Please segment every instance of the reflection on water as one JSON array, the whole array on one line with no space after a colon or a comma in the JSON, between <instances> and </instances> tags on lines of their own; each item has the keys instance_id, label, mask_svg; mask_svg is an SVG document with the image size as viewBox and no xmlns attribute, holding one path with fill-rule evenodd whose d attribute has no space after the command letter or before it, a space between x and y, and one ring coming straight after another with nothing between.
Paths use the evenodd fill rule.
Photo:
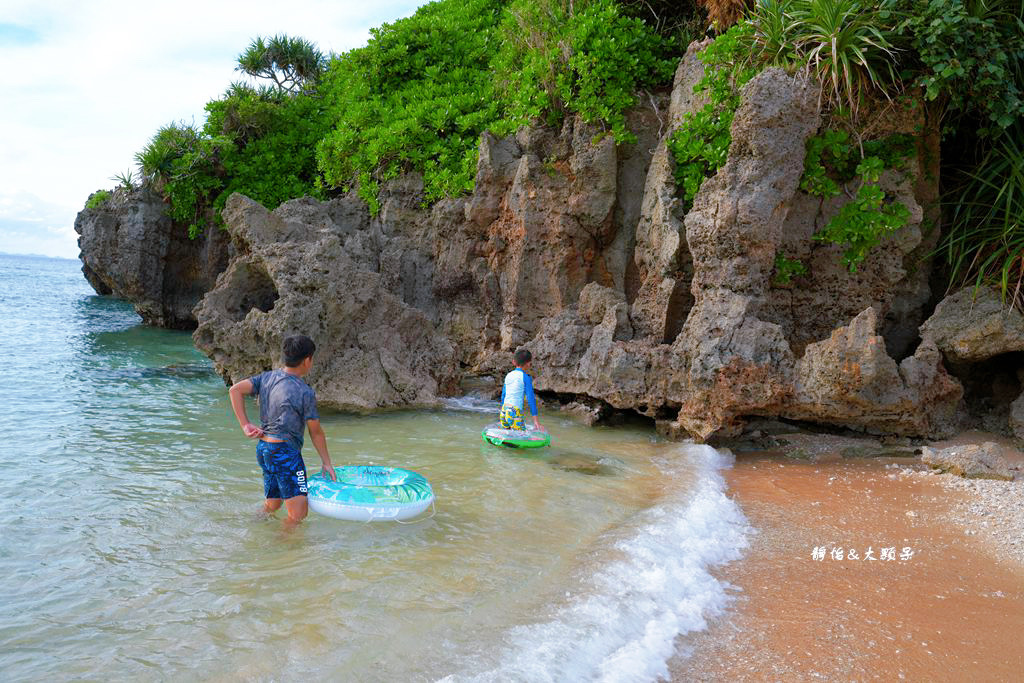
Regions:
<instances>
[{"instance_id":1,"label":"reflection on water","mask_svg":"<svg viewBox=\"0 0 1024 683\"><path fill-rule=\"evenodd\" d=\"M334 464L385 464L414 469L428 477L437 497L437 515L414 525L364 524L313 517L294 534L283 534L279 521L257 518L262 486L252 442L244 440L232 417L224 385L184 333L142 327L128 304L92 295L74 263L0 257L0 347L7 362L0 370L0 384L6 396L0 494L8 502L0 532L0 667L5 679L153 679L274 680L304 676L359 680L403 677L420 680L493 666L511 627L544 618L568 592L578 592L591 569L615 555L610 540L626 534L637 513L692 486L694 469L647 429L590 429L546 416L554 447L525 456L483 443L479 430L492 416L464 408L366 417L323 415ZM307 465L318 468L316 453L307 447Z\"/></svg>"}]
</instances>

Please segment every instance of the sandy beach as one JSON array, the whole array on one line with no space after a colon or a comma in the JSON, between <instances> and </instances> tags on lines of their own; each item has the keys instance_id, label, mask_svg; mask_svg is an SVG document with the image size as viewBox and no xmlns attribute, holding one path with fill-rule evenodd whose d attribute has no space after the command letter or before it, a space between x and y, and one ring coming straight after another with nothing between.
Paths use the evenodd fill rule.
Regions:
<instances>
[{"instance_id":1,"label":"sandy beach","mask_svg":"<svg viewBox=\"0 0 1024 683\"><path fill-rule=\"evenodd\" d=\"M671 663L672 681L850 680L1009 681L1024 677L1024 543L1024 481L965 480L950 474L934 474L916 457L842 457L858 449L855 439L801 435L786 439L790 446L773 453L738 453L734 467L725 474L731 493L757 531L743 560L724 567L719 576L733 586L734 603L705 631L679 640L680 655ZM955 443L979 442L984 435L968 434ZM1007 450L1011 461L1024 462L1020 451Z\"/></svg>"}]
</instances>

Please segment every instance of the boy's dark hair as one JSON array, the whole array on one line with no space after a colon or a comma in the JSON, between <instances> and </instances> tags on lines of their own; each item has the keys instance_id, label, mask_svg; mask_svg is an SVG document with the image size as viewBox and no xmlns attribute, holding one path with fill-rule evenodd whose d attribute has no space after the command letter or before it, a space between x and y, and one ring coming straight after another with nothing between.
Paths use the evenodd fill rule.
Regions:
<instances>
[{"instance_id":1,"label":"boy's dark hair","mask_svg":"<svg viewBox=\"0 0 1024 683\"><path fill-rule=\"evenodd\" d=\"M308 336L302 335L295 335L284 338L283 345L283 354L284 362L287 367L296 367L302 363L306 358L312 356L316 348L314 342Z\"/></svg>"},{"instance_id":2,"label":"boy's dark hair","mask_svg":"<svg viewBox=\"0 0 1024 683\"><path fill-rule=\"evenodd\" d=\"M514 357L515 363L517 367L521 367L532 360L532 353L527 349L523 348L516 351Z\"/></svg>"}]
</instances>

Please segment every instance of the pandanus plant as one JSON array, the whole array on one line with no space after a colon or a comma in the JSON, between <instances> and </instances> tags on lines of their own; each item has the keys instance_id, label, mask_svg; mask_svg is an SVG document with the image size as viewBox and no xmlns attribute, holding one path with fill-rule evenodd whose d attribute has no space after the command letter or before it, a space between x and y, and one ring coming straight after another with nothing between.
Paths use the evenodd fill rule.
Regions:
<instances>
[{"instance_id":1,"label":"pandanus plant","mask_svg":"<svg viewBox=\"0 0 1024 683\"><path fill-rule=\"evenodd\" d=\"M1002 134L973 169L962 173L960 187L949 204L949 226L939 249L950 267L950 288L966 285L999 287L1005 301L1024 309L1024 123L1019 122Z\"/></svg>"},{"instance_id":2,"label":"pandanus plant","mask_svg":"<svg viewBox=\"0 0 1024 683\"><path fill-rule=\"evenodd\" d=\"M767 0L756 5L747 16L753 28L751 36L751 61L787 66L802 62L817 76L822 86L822 97L839 106L847 106L856 113L862 95L869 91L877 92L887 97L899 81L894 68L896 51L887 30L883 29L873 8L867 7L857 0Z\"/></svg>"}]
</instances>

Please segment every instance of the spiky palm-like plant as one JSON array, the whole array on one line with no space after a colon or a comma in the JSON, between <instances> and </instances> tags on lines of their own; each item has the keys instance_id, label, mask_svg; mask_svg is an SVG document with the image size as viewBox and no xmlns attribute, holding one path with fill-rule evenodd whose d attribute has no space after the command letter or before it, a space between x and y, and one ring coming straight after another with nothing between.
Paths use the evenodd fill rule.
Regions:
<instances>
[{"instance_id":1,"label":"spiky palm-like plant","mask_svg":"<svg viewBox=\"0 0 1024 683\"><path fill-rule=\"evenodd\" d=\"M284 35L276 35L270 38L257 37L239 57L236 69L256 78L263 78L272 81L280 91L292 94L300 92L305 88L318 82L326 69L326 58L312 43L301 38L294 38Z\"/></svg>"},{"instance_id":2,"label":"spiky palm-like plant","mask_svg":"<svg viewBox=\"0 0 1024 683\"><path fill-rule=\"evenodd\" d=\"M945 257L950 269L950 288L971 284L978 286L990 285L999 287L1005 300L1024 310L1024 191L1024 122L1019 122L1002 134L973 170L963 174L960 189L950 206L949 225L938 253Z\"/></svg>"},{"instance_id":3,"label":"spiky palm-like plant","mask_svg":"<svg viewBox=\"0 0 1024 683\"><path fill-rule=\"evenodd\" d=\"M793 22L790 28L794 33L793 40L799 51L806 55L809 65L822 83L823 91L836 103L846 102L852 111L856 111L861 94L872 89L888 97L889 85L897 82L898 78L893 68L894 50L891 39L881 29L875 11L856 0L795 0L789 5Z\"/></svg>"},{"instance_id":4,"label":"spiky palm-like plant","mask_svg":"<svg viewBox=\"0 0 1024 683\"><path fill-rule=\"evenodd\" d=\"M752 28L749 40L753 43L747 47L751 62L762 62L785 67L796 61L796 53L797 47L794 41L797 22L792 15L793 0L767 0L758 3L747 15L747 21Z\"/></svg>"},{"instance_id":5,"label":"spiky palm-like plant","mask_svg":"<svg viewBox=\"0 0 1024 683\"><path fill-rule=\"evenodd\" d=\"M134 156L144 182L152 183L158 189L169 180L175 169L175 162L187 153L194 150L198 146L201 136L200 131L194 125L172 123L160 128L147 145Z\"/></svg>"}]
</instances>

